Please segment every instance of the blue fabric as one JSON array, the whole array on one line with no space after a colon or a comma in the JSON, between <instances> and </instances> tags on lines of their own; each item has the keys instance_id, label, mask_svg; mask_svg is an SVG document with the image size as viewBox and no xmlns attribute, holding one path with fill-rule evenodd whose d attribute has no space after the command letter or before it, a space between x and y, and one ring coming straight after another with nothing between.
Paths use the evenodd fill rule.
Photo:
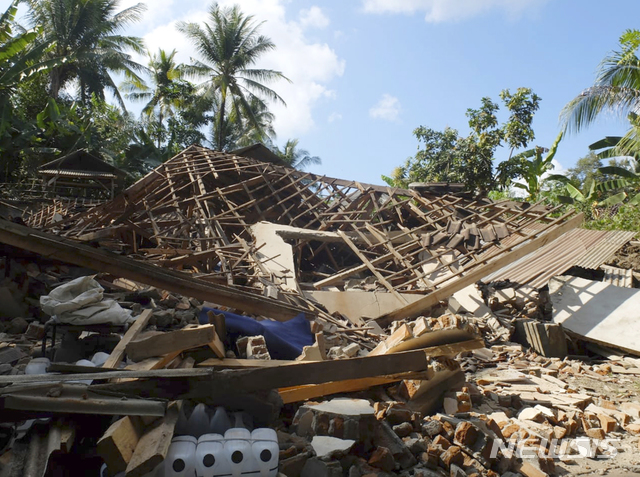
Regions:
<instances>
[{"instance_id":1,"label":"blue fabric","mask_svg":"<svg viewBox=\"0 0 640 477\"><path fill-rule=\"evenodd\" d=\"M199 315L199 322L206 325L208 321L207 311L212 311L216 314L224 314L228 340L233 342L241 336L253 336L260 335L264 336L269 353L273 359L293 360L301 354L304 346L314 345L315 340L309 322L302 313L292 319L285 322L281 322L268 320L258 321L252 318L212 308L204 307Z\"/></svg>"}]
</instances>

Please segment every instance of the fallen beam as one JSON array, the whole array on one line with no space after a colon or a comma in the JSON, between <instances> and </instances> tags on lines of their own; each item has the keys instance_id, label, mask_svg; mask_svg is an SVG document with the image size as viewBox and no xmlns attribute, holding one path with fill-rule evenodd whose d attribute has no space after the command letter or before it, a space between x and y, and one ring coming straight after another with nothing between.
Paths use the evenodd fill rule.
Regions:
<instances>
[{"instance_id":1,"label":"fallen beam","mask_svg":"<svg viewBox=\"0 0 640 477\"><path fill-rule=\"evenodd\" d=\"M147 358L162 356L172 353L184 351L202 346L206 346L215 341L217 334L213 325L203 325L187 327L183 329L169 332L161 332L129 342L126 346L126 352L128 357L134 361L141 361Z\"/></svg>"},{"instance_id":2,"label":"fallen beam","mask_svg":"<svg viewBox=\"0 0 640 477\"><path fill-rule=\"evenodd\" d=\"M416 373L403 373L390 376L383 376L342 381L337 381L321 384L292 387L279 389L278 391L285 404L333 394L360 391L374 386L387 384L407 379L414 380L429 380L435 373L430 370L426 372ZM448 344L422 349L426 356L433 357L448 356L452 356L464 351L469 351L484 347L484 342L481 338L458 343Z\"/></svg>"},{"instance_id":3,"label":"fallen beam","mask_svg":"<svg viewBox=\"0 0 640 477\"><path fill-rule=\"evenodd\" d=\"M230 286L220 285L197 278L187 273L166 269L119 255L108 251L81 244L68 239L0 219L0 242L39 254L45 257L69 263L132 280L159 288L204 301L211 301L220 305L231 307L246 312L270 317L279 321L286 321L302 313L314 315L309 309L298 307L254 294L240 291Z\"/></svg>"},{"instance_id":4,"label":"fallen beam","mask_svg":"<svg viewBox=\"0 0 640 477\"><path fill-rule=\"evenodd\" d=\"M241 394L259 391L305 385L393 375L401 373L422 372L427 370L429 361L424 350L418 350L387 355L318 362L300 362L294 365L248 369L228 369L218 371L214 369L200 368L193 370L170 370L148 371L135 373L142 379L119 383L95 385L89 388L120 393L127 395L168 399L198 399L213 400L232 394ZM99 378L107 378L110 373L104 373ZM184 372L171 375L172 371ZM123 377L132 377L131 373Z\"/></svg>"}]
</instances>

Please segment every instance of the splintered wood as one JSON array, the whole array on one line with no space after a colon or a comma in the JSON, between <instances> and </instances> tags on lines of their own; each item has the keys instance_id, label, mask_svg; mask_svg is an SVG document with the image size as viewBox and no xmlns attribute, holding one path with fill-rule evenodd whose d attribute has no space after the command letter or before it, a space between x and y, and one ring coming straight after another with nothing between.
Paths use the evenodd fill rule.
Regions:
<instances>
[{"instance_id":1,"label":"splintered wood","mask_svg":"<svg viewBox=\"0 0 640 477\"><path fill-rule=\"evenodd\" d=\"M301 284L321 289L328 287L349 288L353 281L371 277L373 287L394 294L401 306L399 312L385 317L385 323L404 317L417 316L457 290L579 225L582 216L574 211L558 216L558 209L476 200L464 195L435 195L324 177L265 162L192 146L153 171L110 202L56 223L55 228L64 236L99 244L103 247L168 268L193 272L201 279L246 290L257 289L268 296L284 302L299 305L306 302L299 293ZM288 242L278 251L253 237L251 227L262 222L269 222L284 229L277 233ZM416 293L426 296L423 300L409 304L402 293Z\"/></svg>"}]
</instances>

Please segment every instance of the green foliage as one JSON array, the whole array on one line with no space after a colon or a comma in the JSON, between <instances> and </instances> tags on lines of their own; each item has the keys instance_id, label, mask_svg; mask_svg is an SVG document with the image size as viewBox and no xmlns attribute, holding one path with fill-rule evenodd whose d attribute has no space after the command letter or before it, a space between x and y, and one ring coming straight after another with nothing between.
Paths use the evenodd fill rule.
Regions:
<instances>
[{"instance_id":1,"label":"green foliage","mask_svg":"<svg viewBox=\"0 0 640 477\"><path fill-rule=\"evenodd\" d=\"M281 97L263 83L287 78L280 72L268 69L261 69L252 67L261 56L276 47L269 38L258 34L260 24L255 23L252 16L243 14L237 6L223 8L214 3L209 10L209 22L202 27L196 23L178 22L178 29L191 40L201 58L185 69L190 75L206 79L201 88L203 95L217 106L214 127L214 146L220 150L228 150L233 146L229 141L234 123L227 118L232 114L236 116L235 125L240 124L239 117L249 122L259 135L266 138L264 127L256 116L256 111L268 111L266 100L284 103Z\"/></svg>"},{"instance_id":2,"label":"green foliage","mask_svg":"<svg viewBox=\"0 0 640 477\"><path fill-rule=\"evenodd\" d=\"M512 158L511 162L517 162L519 166L518 174L524 179L525 183L513 183L513 186L523 189L528 193L527 199L533 202L538 200L542 187L542 178L544 174L553 168L552 160L555 156L559 145L564 133L560 132L549 150L539 147L526 151ZM548 152L545 157L541 156L544 152Z\"/></svg>"},{"instance_id":3,"label":"green foliage","mask_svg":"<svg viewBox=\"0 0 640 477\"><path fill-rule=\"evenodd\" d=\"M599 230L625 230L637 232L640 230L640 208L634 205L628 204L625 204L612 207L594 209L592 215L591 219L586 221L583 225L584 228Z\"/></svg>"},{"instance_id":4,"label":"green foliage","mask_svg":"<svg viewBox=\"0 0 640 477\"><path fill-rule=\"evenodd\" d=\"M43 29L43 41L54 46L48 54L51 59L65 59L64 63L52 68L50 75L50 93L54 99L58 99L61 91L66 87L73 84L77 85L80 101L86 106L94 95L101 100L105 100L105 90L112 92L124 110L124 105L118 89L111 76L112 73L121 73L141 81L138 75L145 68L132 60L129 52L144 54L143 40L137 37L121 35L121 31L127 26L140 20L142 13L146 8L143 4L138 4L117 13L118 0L22 0L30 6L28 15L31 23Z\"/></svg>"},{"instance_id":5,"label":"green foliage","mask_svg":"<svg viewBox=\"0 0 640 477\"><path fill-rule=\"evenodd\" d=\"M274 153L278 156L291 167L297 169L302 170L312 165L317 165L321 164L321 158L317 156L311 156L307 150L298 148L299 139L289 139L282 150L275 146L274 149Z\"/></svg>"},{"instance_id":6,"label":"green foliage","mask_svg":"<svg viewBox=\"0 0 640 477\"><path fill-rule=\"evenodd\" d=\"M422 126L414 130L414 134L423 147L419 150L414 158L410 158L401 166L395 169L391 176L382 177L390 186L405 187L412 182L463 182L469 190L485 193L492 189L509 187L511 181L522 174L525 166L521 158L514 160L511 156L515 149L526 146L534 136L531 124L534 114L539 106L540 98L528 88L519 88L514 94L505 89L499 94L509 114L508 120L501 125L497 117L499 106L488 97L482 98L480 109L468 109L466 114L471 133L468 137L459 137L457 129L447 128L441 132ZM508 160L499 165L494 173L495 152L502 145L508 146L511 152Z\"/></svg>"}]
</instances>

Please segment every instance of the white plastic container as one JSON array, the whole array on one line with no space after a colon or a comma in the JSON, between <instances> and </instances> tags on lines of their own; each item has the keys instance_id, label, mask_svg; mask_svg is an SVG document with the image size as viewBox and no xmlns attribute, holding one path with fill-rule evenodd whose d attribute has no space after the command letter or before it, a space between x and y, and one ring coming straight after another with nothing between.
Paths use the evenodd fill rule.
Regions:
<instances>
[{"instance_id":1,"label":"white plastic container","mask_svg":"<svg viewBox=\"0 0 640 477\"><path fill-rule=\"evenodd\" d=\"M223 436L219 434L204 434L199 438L196 450L195 465L197 477L209 477L225 475L231 475L231 468L230 463L225 453Z\"/></svg>"},{"instance_id":2,"label":"white plastic container","mask_svg":"<svg viewBox=\"0 0 640 477\"><path fill-rule=\"evenodd\" d=\"M48 358L43 357L41 358L37 358L33 359L29 362L25 368L25 374L30 375L37 375L46 374L49 367L51 363Z\"/></svg>"},{"instance_id":3,"label":"white plastic container","mask_svg":"<svg viewBox=\"0 0 640 477\"><path fill-rule=\"evenodd\" d=\"M224 435L232 426L229 418L224 408L222 407L216 407L215 412L210 421L209 429L209 433L216 434Z\"/></svg>"},{"instance_id":4,"label":"white plastic container","mask_svg":"<svg viewBox=\"0 0 640 477\"><path fill-rule=\"evenodd\" d=\"M197 439L191 436L178 436L173 439L164 462L164 477L194 477L195 473L195 466Z\"/></svg>"},{"instance_id":5,"label":"white plastic container","mask_svg":"<svg viewBox=\"0 0 640 477\"><path fill-rule=\"evenodd\" d=\"M95 353L91 360L91 362L93 362L95 366L100 367L106 362L110 355L108 353L102 352L98 352L96 353Z\"/></svg>"},{"instance_id":6,"label":"white plastic container","mask_svg":"<svg viewBox=\"0 0 640 477\"><path fill-rule=\"evenodd\" d=\"M278 473L279 447L276 430L268 428L257 428L251 434L253 455L260 477L276 477Z\"/></svg>"},{"instance_id":7,"label":"white plastic container","mask_svg":"<svg viewBox=\"0 0 640 477\"><path fill-rule=\"evenodd\" d=\"M209 428L210 420L208 415L206 411L206 406L200 402L195 408L192 413L187 423L187 434L197 439L201 436L209 432Z\"/></svg>"},{"instance_id":8,"label":"white plastic container","mask_svg":"<svg viewBox=\"0 0 640 477\"><path fill-rule=\"evenodd\" d=\"M240 477L244 473L253 473L258 470L257 463L254 458L250 431L243 428L232 428L227 431L224 436L225 442L224 447L225 455L229 463L232 477Z\"/></svg>"}]
</instances>

